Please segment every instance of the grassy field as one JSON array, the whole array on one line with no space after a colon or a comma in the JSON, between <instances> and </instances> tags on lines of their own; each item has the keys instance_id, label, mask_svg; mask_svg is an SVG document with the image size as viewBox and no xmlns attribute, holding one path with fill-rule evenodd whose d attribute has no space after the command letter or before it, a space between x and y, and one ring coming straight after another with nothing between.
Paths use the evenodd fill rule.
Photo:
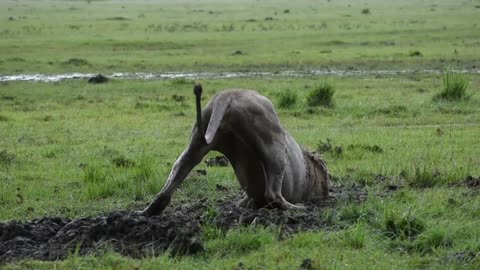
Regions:
<instances>
[{"instance_id":1,"label":"grassy field","mask_svg":"<svg viewBox=\"0 0 480 270\"><path fill-rule=\"evenodd\" d=\"M293 77L219 79L201 81L205 91L203 103L220 90L227 88L256 89L274 102L283 125L299 143L312 150L321 150L337 185L360 185L369 191L367 200L361 204L347 200L325 210L325 218L332 224L331 229L299 233L280 240L277 231L260 227L240 227L224 234L204 235L205 252L191 256L172 256L167 252L162 256L133 259L108 251L95 256L72 255L65 260L56 262L24 261L0 266L9 269L91 269L297 269L308 259L307 269L480 269L480 189L466 186L466 179L478 179L480 172L480 74L468 74L468 100L444 101L435 98L442 89L442 75L419 72L401 76ZM127 1L1 1L0 10L0 74L37 73L146 71L202 71L336 69L442 69L447 68L478 69L480 1L362 1L237 1L233 3L223 1L188 1L157 1L132 3ZM105 84L92 85L83 80L70 80L54 83L0 82L0 221L27 220L44 216L84 217L98 215L120 209L142 209L161 188L175 159L185 147L195 118L192 81L185 79L167 80L112 80ZM216 191L217 184L227 187L229 196L239 192L232 168L208 167L203 163L197 167L208 172L205 177L189 176L172 201L172 206L203 199L210 205L226 193ZM310 107L305 104L308 94L326 80L334 86L333 107ZM280 100L287 92L296 94L296 103L287 108ZM388 186L395 186L398 190L387 193Z\"/></svg>"},{"instance_id":2,"label":"grassy field","mask_svg":"<svg viewBox=\"0 0 480 270\"><path fill-rule=\"evenodd\" d=\"M0 70L1 74L84 72L171 71L193 70L198 71L314 69L442 69L447 65L463 69L478 68L479 24L480 2L442 0L433 2L416 0L394 1L369 0L360 2L348 0L322 1L301 0L297 1L224 1L220 0L196 1L159 1L0 1Z\"/></svg>"}]
</instances>

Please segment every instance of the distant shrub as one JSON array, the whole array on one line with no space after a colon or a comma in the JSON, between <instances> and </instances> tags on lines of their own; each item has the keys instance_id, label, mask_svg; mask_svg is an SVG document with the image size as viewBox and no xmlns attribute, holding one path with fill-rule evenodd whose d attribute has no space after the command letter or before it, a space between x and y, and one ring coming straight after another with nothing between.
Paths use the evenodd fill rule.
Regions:
<instances>
[{"instance_id":1,"label":"distant shrub","mask_svg":"<svg viewBox=\"0 0 480 270\"><path fill-rule=\"evenodd\" d=\"M307 105L311 107L322 106L329 107L333 107L333 96L335 92L333 84L330 83L326 81L325 81L321 84L316 86L313 90L309 92L306 98Z\"/></svg>"},{"instance_id":2,"label":"distant shrub","mask_svg":"<svg viewBox=\"0 0 480 270\"><path fill-rule=\"evenodd\" d=\"M282 91L279 93L278 100L278 104L279 108L284 108L286 109L294 107L297 104L298 96L296 92L289 89L288 90Z\"/></svg>"},{"instance_id":3,"label":"distant shrub","mask_svg":"<svg viewBox=\"0 0 480 270\"><path fill-rule=\"evenodd\" d=\"M366 8L362 10L361 14L367 15L371 13L369 9L367 8Z\"/></svg>"},{"instance_id":4,"label":"distant shrub","mask_svg":"<svg viewBox=\"0 0 480 270\"><path fill-rule=\"evenodd\" d=\"M467 75L454 73L451 71L445 71L443 78L443 88L441 92L434 97L434 100L442 100L453 101L468 100L471 96L467 95L467 91L470 81Z\"/></svg>"},{"instance_id":5,"label":"distant shrub","mask_svg":"<svg viewBox=\"0 0 480 270\"><path fill-rule=\"evenodd\" d=\"M409 56L414 57L421 57L422 55L422 53L420 51L416 50L415 51L411 51L409 54Z\"/></svg>"}]
</instances>

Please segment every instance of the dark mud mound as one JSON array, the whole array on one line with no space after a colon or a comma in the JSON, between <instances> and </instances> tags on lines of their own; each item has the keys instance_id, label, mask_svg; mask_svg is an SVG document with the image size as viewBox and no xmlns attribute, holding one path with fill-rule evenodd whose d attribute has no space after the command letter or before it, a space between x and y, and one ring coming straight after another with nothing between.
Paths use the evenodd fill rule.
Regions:
<instances>
[{"instance_id":1,"label":"dark mud mound","mask_svg":"<svg viewBox=\"0 0 480 270\"><path fill-rule=\"evenodd\" d=\"M124 255L135 257L157 255L169 248L173 254L193 254L203 250L201 243L198 239L200 232L199 218L205 209L197 204L184 208L179 207L172 211L166 211L163 216L151 217L147 218L128 212L114 212L104 217L91 217L71 220L57 217L40 219L25 223L11 222L4 224L0 224L0 263L25 259L54 260L62 259L71 254L77 252L81 255L93 254L106 248L110 248Z\"/></svg>"},{"instance_id":2,"label":"dark mud mound","mask_svg":"<svg viewBox=\"0 0 480 270\"><path fill-rule=\"evenodd\" d=\"M109 78L101 74L98 74L88 79L88 83L94 84L98 84L105 83L109 81Z\"/></svg>"},{"instance_id":3,"label":"dark mud mound","mask_svg":"<svg viewBox=\"0 0 480 270\"><path fill-rule=\"evenodd\" d=\"M201 228L203 224L211 224L220 228L224 231L240 226L257 226L279 228L280 236L286 235L300 231L325 229L329 225L323 220L321 214L325 208L334 206L338 201L349 200L364 201L367 194L361 187L355 186L347 187L335 187L331 189L332 196L326 199L305 203L305 210L247 209L238 207L237 202L243 195L239 194L224 197L211 205L207 205L207 200L198 200L192 203L184 204L175 207L171 206L160 216L148 217L139 216L133 212L124 211L111 213L105 216L70 219L58 217L47 217L27 222L16 222L0 223L0 263L26 259L55 260L62 259L76 252L80 255L93 254L109 248L126 256L139 257L157 255L168 249L172 254L194 254L203 251L201 239Z\"/></svg>"}]
</instances>

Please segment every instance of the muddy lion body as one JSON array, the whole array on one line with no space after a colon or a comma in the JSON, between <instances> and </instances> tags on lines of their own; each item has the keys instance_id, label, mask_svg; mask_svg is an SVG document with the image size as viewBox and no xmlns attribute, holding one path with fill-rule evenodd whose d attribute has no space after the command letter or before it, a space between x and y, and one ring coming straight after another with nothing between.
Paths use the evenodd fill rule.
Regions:
<instances>
[{"instance_id":1,"label":"muddy lion body","mask_svg":"<svg viewBox=\"0 0 480 270\"><path fill-rule=\"evenodd\" d=\"M202 90L200 85L196 85L194 89L197 107L197 122L192 131L189 144L174 164L165 186L150 205L140 213L147 215L155 215L161 213L168 204L174 191L208 152L214 150L222 153L228 158L234 170L236 177L247 196L239 204L243 206L252 205L256 207L274 206L282 209L301 208L296 203L307 201L313 198L322 198L328 196L329 175L325 162L317 156L301 148L292 137L282 126L270 100L253 90L226 90L215 95L209 102L202 113L200 103L200 98Z\"/></svg>"}]
</instances>

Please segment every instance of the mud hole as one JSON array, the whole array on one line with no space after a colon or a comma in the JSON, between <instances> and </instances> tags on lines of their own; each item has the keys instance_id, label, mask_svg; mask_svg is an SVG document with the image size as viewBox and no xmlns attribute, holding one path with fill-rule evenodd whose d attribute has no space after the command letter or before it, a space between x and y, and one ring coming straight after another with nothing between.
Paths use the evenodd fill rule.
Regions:
<instances>
[{"instance_id":1,"label":"mud hole","mask_svg":"<svg viewBox=\"0 0 480 270\"><path fill-rule=\"evenodd\" d=\"M138 257L157 255L168 249L175 254L193 254L203 251L201 228L203 224L211 224L225 231L241 226L260 226L277 228L283 236L301 231L331 229L327 223L322 220L322 211L329 207L334 207L336 203L347 199L359 201L364 201L367 195L366 191L358 186L343 187L337 186L331 188L331 197L327 199L308 202L305 210L282 211L277 209L251 209L239 208L235 203L241 198L242 194L224 196L209 206L206 199L200 199L190 203L168 207L162 215L148 218L137 215L133 212L123 211L113 212L104 216L73 219L58 217L45 217L26 222L11 221L6 223L0 223L0 263L16 261L24 259L53 260L63 259L69 255L78 252L78 255L95 254L109 248L125 256Z\"/></svg>"}]
</instances>

